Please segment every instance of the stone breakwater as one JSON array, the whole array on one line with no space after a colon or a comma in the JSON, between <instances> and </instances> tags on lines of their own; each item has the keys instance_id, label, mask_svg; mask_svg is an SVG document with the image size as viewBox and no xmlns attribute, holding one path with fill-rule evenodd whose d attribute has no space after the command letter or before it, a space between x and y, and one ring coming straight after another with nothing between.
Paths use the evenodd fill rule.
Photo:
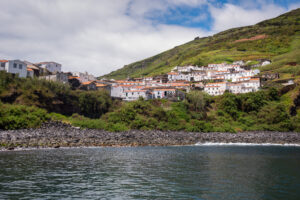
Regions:
<instances>
[{"instance_id":1,"label":"stone breakwater","mask_svg":"<svg viewBox=\"0 0 300 200\"><path fill-rule=\"evenodd\" d=\"M17 148L56 148L63 147L106 146L152 146L156 145L160 146L171 145L193 145L197 143L263 143L286 144L300 144L300 133L268 132L253 132L231 133L197 133L178 131L148 131L132 130L124 132L120 132L114 133L101 130L87 129L82 129L58 122L51 122L43 124L40 128L34 129L26 129L18 130L0 131L0 150L13 150Z\"/></svg>"}]
</instances>

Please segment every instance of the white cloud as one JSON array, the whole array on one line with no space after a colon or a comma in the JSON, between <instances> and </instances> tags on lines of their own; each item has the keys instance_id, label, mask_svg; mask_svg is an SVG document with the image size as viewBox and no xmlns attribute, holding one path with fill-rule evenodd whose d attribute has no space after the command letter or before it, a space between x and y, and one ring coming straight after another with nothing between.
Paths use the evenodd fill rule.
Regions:
<instances>
[{"instance_id":1,"label":"white cloud","mask_svg":"<svg viewBox=\"0 0 300 200\"><path fill-rule=\"evenodd\" d=\"M102 75L121 67L126 64L148 57L193 39L196 35L204 35L208 34L198 29L194 29L175 26L161 25L153 26L150 21L145 20L141 17L138 19L132 10L128 15L128 6L131 1L127 0L87 0L83 1L79 0L27 0L26 2L22 0L11 0L9 1L0 1L0 7L3 8L0 14L0 24L2 28L0 30L0 58L6 58L11 59L18 58L35 62L42 61L53 60L62 63L64 71L88 71L97 75ZM148 6L156 4L147 3L149 4L140 4L139 8L146 12L150 9L162 9L157 6L153 8Z\"/></svg>"},{"instance_id":2,"label":"white cloud","mask_svg":"<svg viewBox=\"0 0 300 200\"><path fill-rule=\"evenodd\" d=\"M210 7L211 14L214 19L213 31L222 31L230 28L243 26L252 25L264 20L267 19L275 17L287 11L283 8L272 4L270 4L263 6L260 10L259 8L253 9L248 9L238 6L230 4L225 4L223 7L219 8L214 7Z\"/></svg>"},{"instance_id":3,"label":"white cloud","mask_svg":"<svg viewBox=\"0 0 300 200\"><path fill-rule=\"evenodd\" d=\"M198 36L205 36L211 33L198 28L191 28L179 26L158 24L154 25L146 18L154 13L158 15L169 12L171 8L184 6L197 7L205 4L209 5L208 0L90 0L8 0L10 1L0 0L0 46L0 58L14 59L18 58L35 62L52 60L62 63L64 71L88 71L98 76L120 68L124 65L140 60L189 41ZM210 11L214 20L213 32L233 27L256 23L264 19L273 17L283 12L282 8L270 5L266 6L261 10L255 9L248 10L231 4L227 4L220 8L210 7ZM200 13L190 21L199 21L206 17L205 13Z\"/></svg>"}]
</instances>

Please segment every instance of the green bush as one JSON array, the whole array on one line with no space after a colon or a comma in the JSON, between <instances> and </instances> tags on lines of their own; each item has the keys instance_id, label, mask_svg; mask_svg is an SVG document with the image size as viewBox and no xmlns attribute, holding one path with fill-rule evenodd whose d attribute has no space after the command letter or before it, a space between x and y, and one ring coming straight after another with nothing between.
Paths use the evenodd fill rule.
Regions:
<instances>
[{"instance_id":1,"label":"green bush","mask_svg":"<svg viewBox=\"0 0 300 200\"><path fill-rule=\"evenodd\" d=\"M237 95L235 95L231 93L225 92L225 93L221 98L220 104L220 108L231 116L235 119L237 119L239 113L238 113L240 106L241 103L240 100Z\"/></svg>"},{"instance_id":2,"label":"green bush","mask_svg":"<svg viewBox=\"0 0 300 200\"><path fill-rule=\"evenodd\" d=\"M119 132L128 131L129 129L125 124L121 123L116 123L114 124L109 124L106 126L106 130L108 131L115 132Z\"/></svg>"},{"instance_id":3,"label":"green bush","mask_svg":"<svg viewBox=\"0 0 300 200\"><path fill-rule=\"evenodd\" d=\"M290 120L290 117L288 113L287 114L287 110L283 104L279 103L270 103L262 108L258 113L257 116L258 120L260 123L272 125L277 124L282 122L286 122Z\"/></svg>"},{"instance_id":4,"label":"green bush","mask_svg":"<svg viewBox=\"0 0 300 200\"><path fill-rule=\"evenodd\" d=\"M99 118L103 114L109 111L113 103L109 95L106 91L74 91L66 84L58 82L43 80L35 78L34 79L28 78L21 78L15 77L11 74L1 71L0 74L0 100L6 103L13 104L20 104L28 106L35 106L39 108L42 108L48 111L70 116L74 113L78 113L87 117L94 118Z\"/></svg>"},{"instance_id":5,"label":"green bush","mask_svg":"<svg viewBox=\"0 0 300 200\"><path fill-rule=\"evenodd\" d=\"M34 107L29 107L21 105L0 104L0 129L9 130L25 128L35 128L39 126L44 122L48 120L49 120L49 116L45 110Z\"/></svg>"},{"instance_id":6,"label":"green bush","mask_svg":"<svg viewBox=\"0 0 300 200\"><path fill-rule=\"evenodd\" d=\"M108 111L112 103L108 93L101 91L90 91L86 92L81 92L79 93L78 102L79 109L81 114L88 117L95 118L99 118L100 116Z\"/></svg>"},{"instance_id":7,"label":"green bush","mask_svg":"<svg viewBox=\"0 0 300 200\"><path fill-rule=\"evenodd\" d=\"M214 130L214 129L211 123L197 120L191 120L191 122L187 124L185 130L189 132L213 132Z\"/></svg>"},{"instance_id":8,"label":"green bush","mask_svg":"<svg viewBox=\"0 0 300 200\"><path fill-rule=\"evenodd\" d=\"M70 120L72 125L77 127L93 129L100 129L102 130L106 128L106 123L103 121L99 119L87 119L85 118L84 120L72 119Z\"/></svg>"}]
</instances>

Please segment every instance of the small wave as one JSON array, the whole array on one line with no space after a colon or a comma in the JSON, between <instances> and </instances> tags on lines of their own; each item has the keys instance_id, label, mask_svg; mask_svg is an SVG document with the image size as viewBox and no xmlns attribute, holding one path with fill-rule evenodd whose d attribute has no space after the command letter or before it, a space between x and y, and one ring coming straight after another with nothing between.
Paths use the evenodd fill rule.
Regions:
<instances>
[{"instance_id":1,"label":"small wave","mask_svg":"<svg viewBox=\"0 0 300 200\"><path fill-rule=\"evenodd\" d=\"M205 143L197 143L194 145L199 146L279 146L296 147L300 147L300 144L294 144L286 143L282 144L276 143L217 143L207 142Z\"/></svg>"}]
</instances>

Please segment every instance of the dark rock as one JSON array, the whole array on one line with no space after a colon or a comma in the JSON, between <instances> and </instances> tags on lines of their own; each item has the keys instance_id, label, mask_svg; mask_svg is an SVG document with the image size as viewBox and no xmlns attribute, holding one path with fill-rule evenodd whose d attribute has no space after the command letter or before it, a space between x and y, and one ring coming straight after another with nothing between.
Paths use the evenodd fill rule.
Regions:
<instances>
[{"instance_id":1,"label":"dark rock","mask_svg":"<svg viewBox=\"0 0 300 200\"><path fill-rule=\"evenodd\" d=\"M133 130L119 133L113 133L102 130L84 129L79 129L75 128L70 125L59 122L49 122L44 124L39 129L10 130L12 131L0 131L0 141L4 144L11 144L11 146L36 147L51 147L58 148L62 146L117 146L158 145L187 145L194 144L198 142L219 142L260 143L279 143L277 144L289 143L300 144L300 133L293 133L267 132L261 131L238 133L197 133L178 131L160 131L156 130L148 131Z\"/></svg>"}]
</instances>

